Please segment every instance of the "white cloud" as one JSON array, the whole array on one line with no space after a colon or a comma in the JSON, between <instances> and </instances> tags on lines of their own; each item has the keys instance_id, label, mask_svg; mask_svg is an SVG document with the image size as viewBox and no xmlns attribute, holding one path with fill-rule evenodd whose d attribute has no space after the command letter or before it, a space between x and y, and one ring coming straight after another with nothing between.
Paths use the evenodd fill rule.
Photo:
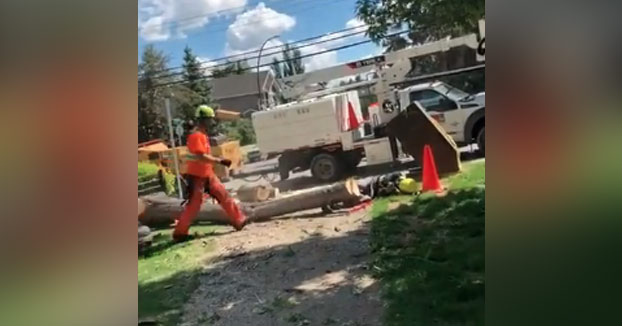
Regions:
<instances>
[{"instance_id":1,"label":"white cloud","mask_svg":"<svg viewBox=\"0 0 622 326\"><path fill-rule=\"evenodd\" d=\"M245 51L250 49L257 48L268 38L274 35L277 35L289 30L295 26L297 20L293 17L279 12L267 7L262 1L255 8L247 11L237 16L234 22L228 27L227 34L227 43L226 48L228 52Z\"/></svg>"},{"instance_id":2,"label":"white cloud","mask_svg":"<svg viewBox=\"0 0 622 326\"><path fill-rule=\"evenodd\" d=\"M367 25L357 18L353 18L345 23L345 28L358 28L351 31L334 33L326 35L314 42L323 41L324 42L306 47L302 49L303 55L307 53L315 53L325 51L331 48L337 47L340 45L358 40L363 36L363 34L359 34L348 37L340 37L355 32L364 31ZM339 64L338 63L337 51L331 51L304 59L305 67L307 71L311 71L325 68Z\"/></svg>"},{"instance_id":3,"label":"white cloud","mask_svg":"<svg viewBox=\"0 0 622 326\"><path fill-rule=\"evenodd\" d=\"M227 43L225 47L225 55L234 55L250 51L257 50L266 39L274 35L278 35L291 29L295 26L296 22L295 18L266 7L264 3L259 3L257 7L238 15L227 31ZM325 51L363 37L363 33L348 37L340 37L353 32L364 31L367 25L358 19L354 18L345 23L345 28L352 28L361 27L353 31L339 32L325 35L307 43L294 43L293 48L300 47L302 56ZM338 65L338 56L336 51L333 51L307 57L302 60L307 72L332 66ZM282 45L283 41L276 39L266 44L261 60L261 64L266 64L272 62L274 58L282 61L281 49L268 49L274 46ZM248 61L249 66L256 66L256 59ZM258 53L253 53L247 57L254 57ZM259 69L269 69L269 67L263 67Z\"/></svg>"},{"instance_id":4,"label":"white cloud","mask_svg":"<svg viewBox=\"0 0 622 326\"><path fill-rule=\"evenodd\" d=\"M367 26L364 22L359 19L355 17L346 22L345 28L354 28L362 26Z\"/></svg>"},{"instance_id":5,"label":"white cloud","mask_svg":"<svg viewBox=\"0 0 622 326\"><path fill-rule=\"evenodd\" d=\"M214 17L231 13L235 13L236 9L245 6L248 0L138 0L138 21L139 33L141 37L148 41L163 41L173 37L178 37L182 38L186 37L186 33L204 26Z\"/></svg>"},{"instance_id":6,"label":"white cloud","mask_svg":"<svg viewBox=\"0 0 622 326\"><path fill-rule=\"evenodd\" d=\"M141 24L140 29L141 36L146 40L151 42L158 41L162 41L167 40L170 36L170 30L163 25L163 18L160 16L155 16L148 19L148 20Z\"/></svg>"},{"instance_id":7,"label":"white cloud","mask_svg":"<svg viewBox=\"0 0 622 326\"><path fill-rule=\"evenodd\" d=\"M306 71L309 72L315 70L329 67L337 64L337 52L332 51L316 55L314 55L303 59ZM324 51L330 48L330 45L326 46L326 42L318 45L313 45L300 49L303 55L312 53L316 53Z\"/></svg>"}]
</instances>

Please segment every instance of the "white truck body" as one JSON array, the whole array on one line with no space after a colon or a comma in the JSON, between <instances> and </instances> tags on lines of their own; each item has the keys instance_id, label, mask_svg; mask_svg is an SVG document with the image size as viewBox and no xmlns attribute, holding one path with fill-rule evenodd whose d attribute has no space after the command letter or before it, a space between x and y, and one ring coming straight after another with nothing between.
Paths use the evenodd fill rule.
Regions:
<instances>
[{"instance_id":1,"label":"white truck body","mask_svg":"<svg viewBox=\"0 0 622 326\"><path fill-rule=\"evenodd\" d=\"M345 93L333 94L327 96L281 105L269 110L252 113L252 122L256 134L257 144L262 154L280 153L289 150L295 150L325 146L333 144L340 144L343 150L350 150L363 134L363 124L357 129L346 132L340 123L347 116L343 114L347 108L348 103L352 106L359 121L363 120L358 94L354 91Z\"/></svg>"},{"instance_id":2,"label":"white truck body","mask_svg":"<svg viewBox=\"0 0 622 326\"><path fill-rule=\"evenodd\" d=\"M363 138L364 132L363 124L359 129L347 131L343 127L344 103L350 102L362 121L360 105L356 91L329 95L324 95L323 85L333 79L365 73L373 73L376 77L371 83L371 92L378 97L378 105L368 108L371 127L382 127L415 101L419 104L418 108L437 121L457 143L467 143L475 139L483 153L484 145L484 117L485 94L459 96L454 94L464 93L445 84L427 83L401 89L397 85L412 81L407 76L412 69L412 58L442 52L464 46L477 50L477 62L484 62L484 20L480 24L480 37L474 34L432 42L380 55L375 57L317 70L312 72L282 78L283 96L290 100L302 99L310 92L321 90L320 96L280 106L253 114L252 119L257 138L257 144L263 154L279 154L279 171L282 180L287 179L290 171L310 169L314 177L326 181L333 180L343 170L357 166L362 156L366 156L369 164L380 164L393 161L400 152L397 142L386 138ZM481 65L464 69L481 69L485 65ZM446 87L452 88L453 92L445 92ZM443 105L433 105L436 101Z\"/></svg>"},{"instance_id":3,"label":"white truck body","mask_svg":"<svg viewBox=\"0 0 622 326\"><path fill-rule=\"evenodd\" d=\"M474 115L485 108L485 93L469 94L442 82L437 81L419 84L399 90L398 94L401 108L405 108L416 100L422 106L430 117L436 120L447 133L457 143L470 143L477 135L471 135L479 130L471 131L473 126L469 124L470 120L474 123L478 120L473 121ZM479 114L477 118L483 118L483 111Z\"/></svg>"}]
</instances>

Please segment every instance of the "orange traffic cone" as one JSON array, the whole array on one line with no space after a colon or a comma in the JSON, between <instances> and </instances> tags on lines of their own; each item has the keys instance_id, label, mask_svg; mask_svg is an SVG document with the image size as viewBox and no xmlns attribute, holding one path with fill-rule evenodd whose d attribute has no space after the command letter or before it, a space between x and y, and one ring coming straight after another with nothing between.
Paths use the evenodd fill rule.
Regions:
<instances>
[{"instance_id":1,"label":"orange traffic cone","mask_svg":"<svg viewBox=\"0 0 622 326\"><path fill-rule=\"evenodd\" d=\"M429 145L425 145L424 148L423 158L422 185L422 192L431 191L438 192L442 192L443 190L437 171L431 147Z\"/></svg>"}]
</instances>

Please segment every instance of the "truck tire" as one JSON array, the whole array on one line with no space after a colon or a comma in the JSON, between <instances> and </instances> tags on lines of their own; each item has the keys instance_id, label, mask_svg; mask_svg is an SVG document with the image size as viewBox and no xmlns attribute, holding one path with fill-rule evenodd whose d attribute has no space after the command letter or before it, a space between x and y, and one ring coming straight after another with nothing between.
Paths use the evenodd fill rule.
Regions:
<instances>
[{"instance_id":1,"label":"truck tire","mask_svg":"<svg viewBox=\"0 0 622 326\"><path fill-rule=\"evenodd\" d=\"M478 146L480 152L483 157L485 154L485 127L482 127L480 131L479 131L476 139Z\"/></svg>"},{"instance_id":2,"label":"truck tire","mask_svg":"<svg viewBox=\"0 0 622 326\"><path fill-rule=\"evenodd\" d=\"M342 166L336 156L328 153L320 153L312 159L310 168L313 176L317 179L323 181L334 181L338 179L341 175L342 171Z\"/></svg>"}]
</instances>

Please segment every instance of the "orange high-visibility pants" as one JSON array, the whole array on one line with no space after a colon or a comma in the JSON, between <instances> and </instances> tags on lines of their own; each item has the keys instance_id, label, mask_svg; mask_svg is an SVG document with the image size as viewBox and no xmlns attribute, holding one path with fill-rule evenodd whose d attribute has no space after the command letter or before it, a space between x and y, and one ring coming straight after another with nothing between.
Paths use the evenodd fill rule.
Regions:
<instances>
[{"instance_id":1,"label":"orange high-visibility pants","mask_svg":"<svg viewBox=\"0 0 622 326\"><path fill-rule=\"evenodd\" d=\"M228 194L224 186L216 176L210 176L205 178L192 176L193 180L193 186L189 200L179 218L174 231L173 236L179 236L188 235L189 228L198 213L203 202L203 193L206 189L208 194L217 200L230 219L232 226L237 221L243 220L245 216L233 199Z\"/></svg>"}]
</instances>

